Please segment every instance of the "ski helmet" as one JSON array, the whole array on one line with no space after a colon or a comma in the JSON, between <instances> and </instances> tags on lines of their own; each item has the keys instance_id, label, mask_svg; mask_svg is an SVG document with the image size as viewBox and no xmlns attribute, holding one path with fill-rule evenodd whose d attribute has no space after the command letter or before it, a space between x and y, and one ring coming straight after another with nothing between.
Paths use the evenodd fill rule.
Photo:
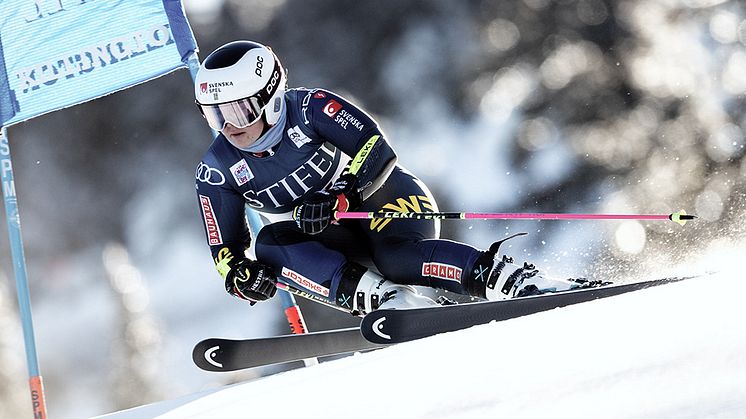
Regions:
<instances>
[{"instance_id":1,"label":"ski helmet","mask_svg":"<svg viewBox=\"0 0 746 419\"><path fill-rule=\"evenodd\" d=\"M238 128L243 128L252 124L264 115L266 123L271 126L277 122L284 107L284 95L287 82L286 73L278 58L267 46L252 41L234 41L220 47L207 56L201 65L195 78L195 94L197 105L211 128L221 131L227 122Z\"/></svg>"}]
</instances>

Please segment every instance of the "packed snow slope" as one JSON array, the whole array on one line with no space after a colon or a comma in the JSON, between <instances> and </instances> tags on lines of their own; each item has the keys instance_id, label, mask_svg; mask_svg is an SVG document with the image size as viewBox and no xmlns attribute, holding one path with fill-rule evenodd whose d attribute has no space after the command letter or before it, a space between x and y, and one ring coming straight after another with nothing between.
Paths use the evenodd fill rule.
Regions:
<instances>
[{"instance_id":1,"label":"packed snow slope","mask_svg":"<svg viewBox=\"0 0 746 419\"><path fill-rule=\"evenodd\" d=\"M507 321L478 326L251 381L212 392L126 411L110 416L118 418L216 418L239 417L270 418L437 418L746 418L746 282L742 272L736 275L720 273Z\"/></svg>"}]
</instances>

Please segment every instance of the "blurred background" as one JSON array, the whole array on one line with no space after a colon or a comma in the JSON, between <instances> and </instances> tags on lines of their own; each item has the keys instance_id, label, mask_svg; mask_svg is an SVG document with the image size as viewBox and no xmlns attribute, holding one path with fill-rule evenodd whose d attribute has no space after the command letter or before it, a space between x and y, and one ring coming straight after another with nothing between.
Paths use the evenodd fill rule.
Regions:
<instances>
[{"instance_id":1,"label":"blurred background","mask_svg":"<svg viewBox=\"0 0 746 419\"><path fill-rule=\"evenodd\" d=\"M746 4L739 1L697 0L562 0L478 1L184 0L203 57L225 42L247 38L271 45L289 71L289 86L325 87L345 96L375 116L406 167L427 181L443 211L672 213L683 208L701 218L683 227L668 222L444 221L442 236L484 247L509 234L525 231L531 235L508 242L505 251L552 274L624 280L664 275L714 245L725 247L746 237L746 161L743 157L746 122ZM9 132L29 275L39 357L50 415L61 419L97 415L300 366L296 364L232 374L203 373L191 363L191 346L205 337L255 337L289 333L279 301L250 306L227 295L211 261L194 192L194 170L212 138L194 104L189 72L183 70L143 85L11 127ZM0 395L4 418L30 417L27 377L4 214L0 231ZM354 320L332 310L301 302L310 330L354 325Z\"/></svg>"}]
</instances>

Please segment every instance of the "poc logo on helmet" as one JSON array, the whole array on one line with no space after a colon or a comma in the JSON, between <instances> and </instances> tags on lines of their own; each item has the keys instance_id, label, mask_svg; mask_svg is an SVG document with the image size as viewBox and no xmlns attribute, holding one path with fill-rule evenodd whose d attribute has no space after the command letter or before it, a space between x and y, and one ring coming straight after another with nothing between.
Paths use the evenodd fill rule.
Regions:
<instances>
[{"instance_id":1,"label":"poc logo on helmet","mask_svg":"<svg viewBox=\"0 0 746 419\"><path fill-rule=\"evenodd\" d=\"M272 78L267 85L265 89L266 93L268 94L272 94L276 85L280 78L280 73L279 71L275 71L275 72L272 77Z\"/></svg>"},{"instance_id":2,"label":"poc logo on helmet","mask_svg":"<svg viewBox=\"0 0 746 419\"><path fill-rule=\"evenodd\" d=\"M256 65L255 74L260 77L262 76L263 62L264 61L262 56L258 55L257 57L257 61Z\"/></svg>"}]
</instances>

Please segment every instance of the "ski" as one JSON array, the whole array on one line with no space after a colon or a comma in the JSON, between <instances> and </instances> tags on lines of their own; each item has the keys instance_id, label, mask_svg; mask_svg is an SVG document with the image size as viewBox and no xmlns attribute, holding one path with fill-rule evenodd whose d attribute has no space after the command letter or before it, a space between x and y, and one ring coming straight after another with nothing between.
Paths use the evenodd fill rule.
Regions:
<instances>
[{"instance_id":1,"label":"ski","mask_svg":"<svg viewBox=\"0 0 746 419\"><path fill-rule=\"evenodd\" d=\"M535 296L499 301L490 301L411 309L380 309L367 314L363 319L361 325L362 335L371 342L379 344L393 344L422 338L438 334L467 328L472 326L510 319L575 304L613 296L669 283L680 281L689 278L666 278L627 284L602 286L558 293L551 293Z\"/></svg>"},{"instance_id":2,"label":"ski","mask_svg":"<svg viewBox=\"0 0 746 419\"><path fill-rule=\"evenodd\" d=\"M220 372L234 371L243 369L302 360L308 358L336 355L379 348L388 345L372 343L363 338L358 327L351 328L264 338L236 340L232 339L212 338L201 341L194 347L192 355L194 363L200 368L207 371Z\"/></svg>"},{"instance_id":3,"label":"ski","mask_svg":"<svg viewBox=\"0 0 746 419\"><path fill-rule=\"evenodd\" d=\"M193 349L193 361L202 370L217 372L225 372L302 360L308 358L336 355L373 349L496 321L501 321L580 303L613 296L691 278L667 278L620 285L613 285L492 302L481 302L412 309L380 309L366 315L362 320L361 327L252 339L234 339L212 338L201 341Z\"/></svg>"}]
</instances>

